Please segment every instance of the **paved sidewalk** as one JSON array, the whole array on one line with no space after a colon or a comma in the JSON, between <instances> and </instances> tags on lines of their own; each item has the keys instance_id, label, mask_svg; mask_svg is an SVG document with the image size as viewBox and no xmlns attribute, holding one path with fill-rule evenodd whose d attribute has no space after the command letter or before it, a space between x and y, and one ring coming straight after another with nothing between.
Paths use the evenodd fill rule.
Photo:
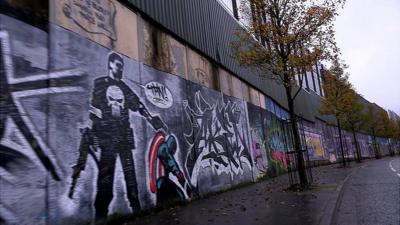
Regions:
<instances>
[{"instance_id":1,"label":"paved sidewalk","mask_svg":"<svg viewBox=\"0 0 400 225\"><path fill-rule=\"evenodd\" d=\"M134 218L119 224L130 225L175 225L179 224L202 225L247 224L245 225L272 224L277 224L281 225L292 224L300 225L325 224L330 224L331 220L341 188L346 179L353 170L369 162L365 162L360 164L352 163L350 167L344 169L340 168L338 164L313 168L314 185L308 190L302 192L284 191L289 185L287 174L271 179L202 199L194 201L186 205L175 206L147 215Z\"/></svg>"}]
</instances>

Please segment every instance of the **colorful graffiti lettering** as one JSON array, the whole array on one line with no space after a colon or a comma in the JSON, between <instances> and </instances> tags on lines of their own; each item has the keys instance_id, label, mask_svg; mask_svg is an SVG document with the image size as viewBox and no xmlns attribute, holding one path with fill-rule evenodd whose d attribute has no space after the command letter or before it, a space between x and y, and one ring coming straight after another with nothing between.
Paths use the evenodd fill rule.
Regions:
<instances>
[{"instance_id":1,"label":"colorful graffiti lettering","mask_svg":"<svg viewBox=\"0 0 400 225\"><path fill-rule=\"evenodd\" d=\"M287 155L285 152L287 148L285 144L284 135L281 124L281 121L276 118L272 118L272 120L268 120L265 118L264 122L268 128L266 131L266 135L268 155L268 160L270 163L268 169L268 176L276 176L283 173L287 170L288 164Z\"/></svg>"}]
</instances>

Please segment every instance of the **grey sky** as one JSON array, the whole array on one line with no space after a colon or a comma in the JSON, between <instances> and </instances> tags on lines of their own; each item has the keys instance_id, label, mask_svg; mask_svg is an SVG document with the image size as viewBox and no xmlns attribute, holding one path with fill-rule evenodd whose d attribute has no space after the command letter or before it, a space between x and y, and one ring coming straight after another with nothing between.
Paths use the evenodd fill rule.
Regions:
<instances>
[{"instance_id":1,"label":"grey sky","mask_svg":"<svg viewBox=\"0 0 400 225\"><path fill-rule=\"evenodd\" d=\"M384 108L393 110L400 115L400 0L347 0L345 8L341 11L336 23L336 38L339 46L343 54L343 58L350 67L348 71L350 74L350 82L354 85L358 92L368 100L376 103Z\"/></svg>"}]
</instances>

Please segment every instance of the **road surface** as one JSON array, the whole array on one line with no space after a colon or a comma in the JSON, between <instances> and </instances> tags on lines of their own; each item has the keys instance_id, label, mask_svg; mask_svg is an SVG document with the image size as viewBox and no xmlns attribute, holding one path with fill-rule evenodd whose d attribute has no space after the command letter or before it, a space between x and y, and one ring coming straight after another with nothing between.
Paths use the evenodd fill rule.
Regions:
<instances>
[{"instance_id":1,"label":"road surface","mask_svg":"<svg viewBox=\"0 0 400 225\"><path fill-rule=\"evenodd\" d=\"M370 161L354 171L347 181L344 185L342 191L342 196L337 205L336 212L333 223L335 225L400 225L400 157L393 158L389 157L383 159Z\"/></svg>"}]
</instances>

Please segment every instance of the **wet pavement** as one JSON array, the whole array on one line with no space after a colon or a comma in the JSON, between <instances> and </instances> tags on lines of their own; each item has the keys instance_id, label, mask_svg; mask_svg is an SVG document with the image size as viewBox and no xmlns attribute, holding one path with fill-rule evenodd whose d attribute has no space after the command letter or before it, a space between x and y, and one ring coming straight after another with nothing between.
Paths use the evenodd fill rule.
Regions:
<instances>
[{"instance_id":1,"label":"wet pavement","mask_svg":"<svg viewBox=\"0 0 400 225\"><path fill-rule=\"evenodd\" d=\"M338 225L400 225L400 157L393 158L388 157L380 160L373 160L364 165L352 174L350 178L343 187L342 194L336 209L333 224Z\"/></svg>"},{"instance_id":2,"label":"wet pavement","mask_svg":"<svg viewBox=\"0 0 400 225\"><path fill-rule=\"evenodd\" d=\"M354 163L348 168L338 168L338 164L313 168L314 185L308 190L300 192L284 190L289 186L288 176L284 175L258 183L194 201L189 204L172 207L143 216L136 217L118 224L135 225L173 225L181 224L200 225L247 224L245 225L272 224L287 225L292 224L301 225L326 224L330 224L339 195L340 191L343 186L344 181L360 167L370 162L359 164Z\"/></svg>"}]
</instances>

